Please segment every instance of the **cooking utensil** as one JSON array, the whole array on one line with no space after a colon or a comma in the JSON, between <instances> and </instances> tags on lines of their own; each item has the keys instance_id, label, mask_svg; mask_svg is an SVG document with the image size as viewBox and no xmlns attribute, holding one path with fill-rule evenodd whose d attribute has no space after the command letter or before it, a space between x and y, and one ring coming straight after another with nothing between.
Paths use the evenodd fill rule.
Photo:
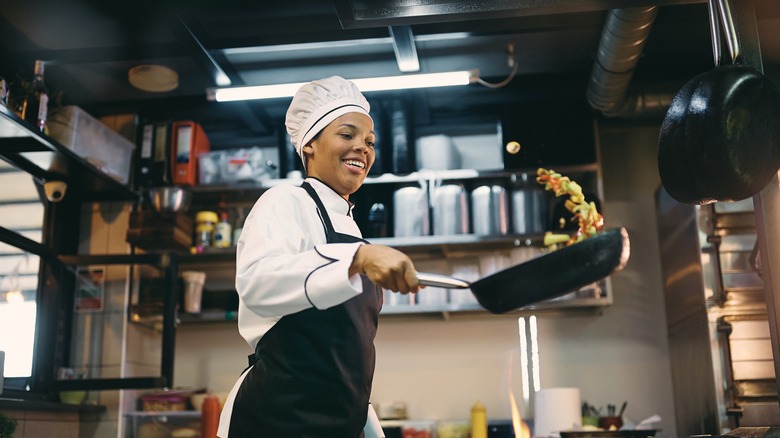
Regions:
<instances>
[{"instance_id":1,"label":"cooking utensil","mask_svg":"<svg viewBox=\"0 0 780 438\"><path fill-rule=\"evenodd\" d=\"M556 297L599 280L613 273L623 269L629 257L630 249L628 234L624 227L610 230L596 236L500 271L471 283L467 281L443 275L418 272L417 277L421 285L459 289L470 288L480 305L492 313L504 313L540 301Z\"/></svg>"},{"instance_id":2,"label":"cooking utensil","mask_svg":"<svg viewBox=\"0 0 780 438\"><path fill-rule=\"evenodd\" d=\"M737 35L727 0L710 0L710 20L716 66L713 70L694 76L676 95L663 121L659 138L658 166L662 183L671 196L681 202L691 204L705 204L717 201L735 201L751 197L767 185L780 166L780 93L768 78L743 62ZM720 50L719 26L723 26L733 65L719 62Z\"/></svg>"}]
</instances>

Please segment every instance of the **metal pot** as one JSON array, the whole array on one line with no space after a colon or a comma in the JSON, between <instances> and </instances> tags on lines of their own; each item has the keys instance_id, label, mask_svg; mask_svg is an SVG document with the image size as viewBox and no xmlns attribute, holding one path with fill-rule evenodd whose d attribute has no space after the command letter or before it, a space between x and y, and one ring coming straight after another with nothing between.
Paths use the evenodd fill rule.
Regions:
<instances>
[{"instance_id":1,"label":"metal pot","mask_svg":"<svg viewBox=\"0 0 780 438\"><path fill-rule=\"evenodd\" d=\"M427 191L421 187L412 186L400 188L393 193L394 226L394 236L399 237L422 236L430 234L430 228L429 207Z\"/></svg>"},{"instance_id":2,"label":"metal pot","mask_svg":"<svg viewBox=\"0 0 780 438\"><path fill-rule=\"evenodd\" d=\"M464 186L457 184L445 184L434 189L432 205L433 209L433 231L434 235L446 235L467 234L469 231L469 208L467 195Z\"/></svg>"},{"instance_id":3,"label":"metal pot","mask_svg":"<svg viewBox=\"0 0 780 438\"><path fill-rule=\"evenodd\" d=\"M545 231L545 225L547 214L547 197L545 191L534 182L530 181L527 174L522 174L511 194L512 206L512 216L513 232L517 234L526 234L541 233Z\"/></svg>"},{"instance_id":4,"label":"metal pot","mask_svg":"<svg viewBox=\"0 0 780 438\"><path fill-rule=\"evenodd\" d=\"M416 140L416 147L417 169L440 170L456 169L460 168L460 157L451 137L443 134L434 135L421 137Z\"/></svg>"},{"instance_id":5,"label":"metal pot","mask_svg":"<svg viewBox=\"0 0 780 438\"><path fill-rule=\"evenodd\" d=\"M509 211L508 198L505 188L499 185L484 185L476 188L471 192L471 200L472 204L474 233L478 235L504 235L508 234L509 226Z\"/></svg>"}]
</instances>

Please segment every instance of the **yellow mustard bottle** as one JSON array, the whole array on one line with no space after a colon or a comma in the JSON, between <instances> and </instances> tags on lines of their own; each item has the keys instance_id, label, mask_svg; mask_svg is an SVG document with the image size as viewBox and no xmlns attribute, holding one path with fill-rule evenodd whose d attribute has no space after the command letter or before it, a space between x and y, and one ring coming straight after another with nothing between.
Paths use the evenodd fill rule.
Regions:
<instances>
[{"instance_id":1,"label":"yellow mustard bottle","mask_svg":"<svg viewBox=\"0 0 780 438\"><path fill-rule=\"evenodd\" d=\"M487 419L485 406L479 400L471 407L470 423L471 421L471 438L487 438Z\"/></svg>"}]
</instances>

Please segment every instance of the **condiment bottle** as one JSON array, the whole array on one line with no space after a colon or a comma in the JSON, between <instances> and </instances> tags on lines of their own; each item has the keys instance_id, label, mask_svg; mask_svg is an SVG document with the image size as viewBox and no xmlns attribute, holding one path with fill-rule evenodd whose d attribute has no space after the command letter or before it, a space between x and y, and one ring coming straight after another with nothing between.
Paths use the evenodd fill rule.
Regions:
<instances>
[{"instance_id":1,"label":"condiment bottle","mask_svg":"<svg viewBox=\"0 0 780 438\"><path fill-rule=\"evenodd\" d=\"M220 403L218 397L211 395L209 395L204 398L201 415L201 438L216 438L219 423L220 413Z\"/></svg>"},{"instance_id":2,"label":"condiment bottle","mask_svg":"<svg viewBox=\"0 0 780 438\"><path fill-rule=\"evenodd\" d=\"M220 222L217 223L215 227L214 246L218 248L228 248L231 246L232 236L232 227L228 220L228 213L223 211L220 215Z\"/></svg>"},{"instance_id":3,"label":"condiment bottle","mask_svg":"<svg viewBox=\"0 0 780 438\"><path fill-rule=\"evenodd\" d=\"M199 251L200 252L204 248L211 247L216 224L218 217L216 213L212 211L201 211L196 214L196 240L195 244Z\"/></svg>"},{"instance_id":4,"label":"condiment bottle","mask_svg":"<svg viewBox=\"0 0 780 438\"><path fill-rule=\"evenodd\" d=\"M470 422L471 424L471 438L487 438L487 419L485 406L478 400L471 408Z\"/></svg>"}]
</instances>

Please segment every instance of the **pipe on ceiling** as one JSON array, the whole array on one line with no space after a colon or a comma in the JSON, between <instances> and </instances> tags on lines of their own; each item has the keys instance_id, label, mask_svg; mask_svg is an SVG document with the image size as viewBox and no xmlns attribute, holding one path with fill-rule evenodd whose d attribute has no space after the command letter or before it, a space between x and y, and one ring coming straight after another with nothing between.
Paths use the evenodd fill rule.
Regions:
<instances>
[{"instance_id":1,"label":"pipe on ceiling","mask_svg":"<svg viewBox=\"0 0 780 438\"><path fill-rule=\"evenodd\" d=\"M626 118L656 116L663 116L671 102L673 95L666 92L656 92L644 90L628 92L635 68L639 60L657 13L657 6L641 7L610 10L602 32L595 62L592 69L586 94L588 101L593 108L602 112L605 116Z\"/></svg>"}]
</instances>

